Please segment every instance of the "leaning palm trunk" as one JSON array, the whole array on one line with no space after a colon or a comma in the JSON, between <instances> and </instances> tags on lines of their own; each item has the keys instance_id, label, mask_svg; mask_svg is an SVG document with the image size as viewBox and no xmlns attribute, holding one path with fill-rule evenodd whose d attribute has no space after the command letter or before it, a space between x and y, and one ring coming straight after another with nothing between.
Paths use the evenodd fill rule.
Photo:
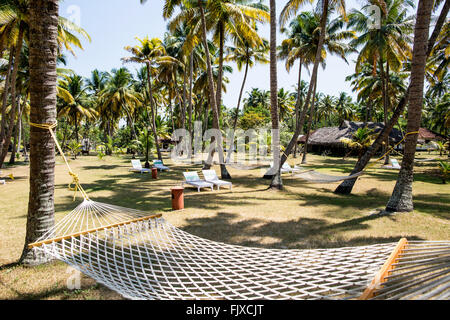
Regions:
<instances>
[{"instance_id":1,"label":"leaning palm trunk","mask_svg":"<svg viewBox=\"0 0 450 320\"><path fill-rule=\"evenodd\" d=\"M310 136L311 135L312 125L313 120L315 113L315 99L316 95L317 81L314 85L314 92L312 97L312 101L310 113L308 121L308 125L304 148L302 160L302 164L306 164L307 162L308 145Z\"/></svg>"},{"instance_id":2,"label":"leaning palm trunk","mask_svg":"<svg viewBox=\"0 0 450 320\"><path fill-rule=\"evenodd\" d=\"M18 101L17 103L19 112L18 113L17 120L15 126L14 138L13 143L12 151L10 157L9 164L15 164L15 157L19 147L20 149L20 139L21 123L23 108L20 104L20 97L18 97Z\"/></svg>"},{"instance_id":3,"label":"leaning palm trunk","mask_svg":"<svg viewBox=\"0 0 450 320\"><path fill-rule=\"evenodd\" d=\"M58 50L57 37L58 13L58 0L30 0L29 60L30 74L30 98L31 104L30 117L31 123L43 124L54 123L56 119L56 106L57 98L56 83L57 79L56 66L56 59ZM33 243L40 237L54 226L54 178L55 156L55 144L48 130L31 126L30 131L30 154L31 158L30 167L30 189L25 244L20 261L27 265L34 265L47 262L49 258L36 251L28 249L28 244Z\"/></svg>"},{"instance_id":4,"label":"leaning palm trunk","mask_svg":"<svg viewBox=\"0 0 450 320\"><path fill-rule=\"evenodd\" d=\"M205 48L206 59L207 65L207 75L210 94L210 101L213 113L213 129L220 130L219 114L218 103L216 99L216 94L212 70L211 59L208 45L207 40L207 35L206 22L204 10L203 5L201 0L199 0L198 3L200 10L201 15L202 33L203 44ZM223 144L221 134L217 136L219 141L215 141L214 136L211 140L211 146L217 145L218 149L221 172L222 179L230 179L231 177L226 168L224 163ZM211 168L212 161L214 154L214 148L208 152L208 158L204 166L205 170ZM217 85L221 87L221 82Z\"/></svg>"},{"instance_id":5,"label":"leaning palm trunk","mask_svg":"<svg viewBox=\"0 0 450 320\"><path fill-rule=\"evenodd\" d=\"M5 79L5 84L3 92L2 101L1 123L0 126L0 153L3 147L6 130L7 112L6 114L9 91L9 86L12 67L14 55L10 52L8 67Z\"/></svg>"},{"instance_id":6,"label":"leaning palm trunk","mask_svg":"<svg viewBox=\"0 0 450 320\"><path fill-rule=\"evenodd\" d=\"M309 110L312 98L313 90L315 84L317 80L319 64L320 63L323 46L325 39L326 28L326 24L328 17L328 12L329 0L323 0L322 15L320 25L320 30L321 30L313 69L310 82L309 88L306 99L305 104L303 108L302 113L293 136L286 149L281 159L280 167L285 163L289 155L298 141L298 138L301 133L302 132L306 116L307 110Z\"/></svg>"},{"instance_id":7,"label":"leaning palm trunk","mask_svg":"<svg viewBox=\"0 0 450 320\"><path fill-rule=\"evenodd\" d=\"M414 39L414 44L412 64L408 114L408 121L407 128L408 132L416 132L420 129L421 116L423 104L423 98L425 71L427 56L427 42L432 9L434 1L430 0L419 0ZM413 181L414 161L418 136L417 133L406 136L404 154L401 169L392 195L387 205L386 210L391 211L412 211L414 208L413 204L412 185Z\"/></svg>"},{"instance_id":8,"label":"leaning palm trunk","mask_svg":"<svg viewBox=\"0 0 450 320\"><path fill-rule=\"evenodd\" d=\"M394 110L390 121L382 130L370 148L368 148L364 155L358 160L350 175L363 171L371 159L376 153L389 135L395 125L397 124L398 120L403 113L406 106L410 91L410 85ZM431 36L428 41L427 53L427 57L429 57L437 39L446 20L447 15L450 9L450 0L446 0ZM357 180L358 179L348 179L341 183L335 191L335 193L342 194L350 194Z\"/></svg>"},{"instance_id":9,"label":"leaning palm trunk","mask_svg":"<svg viewBox=\"0 0 450 320\"><path fill-rule=\"evenodd\" d=\"M21 53L23 45L25 29L24 25L21 23L19 27L19 32L15 49L14 56L14 63L12 72L11 77L11 95L12 109L9 122L9 127L4 139L4 140L0 154L0 168L1 168L7 155L10 144L13 131L15 118L17 110L16 89L17 76L19 68L20 60Z\"/></svg>"}]
</instances>

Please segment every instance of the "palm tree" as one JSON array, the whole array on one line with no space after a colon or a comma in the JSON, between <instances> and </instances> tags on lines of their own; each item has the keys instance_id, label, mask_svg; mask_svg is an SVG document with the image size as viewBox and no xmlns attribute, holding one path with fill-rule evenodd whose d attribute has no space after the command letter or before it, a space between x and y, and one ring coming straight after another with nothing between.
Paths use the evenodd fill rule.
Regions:
<instances>
[{"instance_id":1,"label":"palm tree","mask_svg":"<svg viewBox=\"0 0 450 320\"><path fill-rule=\"evenodd\" d=\"M239 115L240 106L248 74L249 68L253 67L257 63L266 64L270 62L267 55L269 49L267 40L264 39L262 45L258 45L254 47L247 41L238 39L238 40L234 47L227 47L227 56L225 57L225 61L231 61L235 62L239 71L241 71L243 66L245 66L244 76L240 91L236 108L234 121L233 124L233 131L237 130L236 129Z\"/></svg>"},{"instance_id":2,"label":"palm tree","mask_svg":"<svg viewBox=\"0 0 450 320\"><path fill-rule=\"evenodd\" d=\"M362 171L367 165L371 159L381 147L383 142L389 135L392 129L397 123L405 108L408 102L408 98L411 87L411 82L403 96L399 99L396 107L393 111L392 116L389 122L381 131L373 144L355 165L354 169L352 170L351 174L355 174ZM428 58L432 52L444 24L445 24L446 18L450 9L450 0L446 0L441 10L441 12L436 22L433 32L427 42L428 44L426 54ZM335 193L344 194L350 194L357 179L348 179L341 183L335 191ZM435 2L435 8L439 7L440 2Z\"/></svg>"},{"instance_id":3,"label":"palm tree","mask_svg":"<svg viewBox=\"0 0 450 320\"><path fill-rule=\"evenodd\" d=\"M283 186L281 174L280 155L281 147L280 143L279 120L278 97L277 59L277 43L276 36L277 29L276 6L275 0L270 0L270 106L272 126L272 137L273 169L269 171L269 174L266 174L265 178L272 178L270 188L279 190L283 189Z\"/></svg>"},{"instance_id":4,"label":"palm tree","mask_svg":"<svg viewBox=\"0 0 450 320\"><path fill-rule=\"evenodd\" d=\"M162 161L162 156L158 140L156 124L155 120L157 111L154 104L153 97L152 79L153 73L156 73L156 67L163 65L172 65L180 62L174 58L167 55L162 41L158 38L149 39L147 36L143 39L136 38L140 44L133 47L129 46L124 48L133 55L130 57L121 58L123 62L133 62L146 64L147 70L147 80L150 98L151 116L150 122L152 131L154 136L158 159Z\"/></svg>"},{"instance_id":5,"label":"palm tree","mask_svg":"<svg viewBox=\"0 0 450 320\"><path fill-rule=\"evenodd\" d=\"M135 91L133 87L133 79L131 74L127 68L120 68L118 69L113 69L104 89L99 94L98 113L101 119L101 123L100 127L105 130L107 136L112 137L116 125L120 118L126 116L131 122L133 119L132 115L136 106L140 104L140 94ZM132 135L135 137L134 123L132 121L131 125Z\"/></svg>"},{"instance_id":6,"label":"palm tree","mask_svg":"<svg viewBox=\"0 0 450 320\"><path fill-rule=\"evenodd\" d=\"M84 84L82 76L77 75L73 75L69 76L66 76L59 81L59 86L65 90L65 95L59 95L60 101L58 108L58 118L63 117L67 119L69 124L74 126L75 141L79 143L78 129L82 119L90 120L94 120L98 114L92 106L86 93L88 89Z\"/></svg>"},{"instance_id":7,"label":"palm tree","mask_svg":"<svg viewBox=\"0 0 450 320\"><path fill-rule=\"evenodd\" d=\"M414 2L407 0L385 0L382 7L381 28L372 28L368 22L372 19L370 9L373 1L368 0L369 4L363 7L362 11L354 10L349 14L349 27L352 27L361 34L353 42L352 40L351 45L357 48L362 47L359 53L356 63L356 70L358 71L363 63L368 63L373 65L373 74L380 70L384 120L384 125L388 122L389 98L389 90L388 77L390 69L399 71L410 55L411 50L410 45L411 40L409 35L412 31L413 25L413 17L408 17L407 7L414 7ZM389 142L386 138L385 145L385 149L389 147ZM385 163L389 162L388 155L385 159Z\"/></svg>"},{"instance_id":8,"label":"palm tree","mask_svg":"<svg viewBox=\"0 0 450 320\"><path fill-rule=\"evenodd\" d=\"M8 45L9 49L10 61L15 61L9 66L13 69L8 72L3 96L2 119L0 133L0 168L6 156L10 143L13 127L14 129L14 120L18 112L17 99L16 95L17 91L16 83L18 70L20 65L22 49L25 42L29 42L29 26L31 7L30 0L16 0L12 1L4 1L0 11L0 52L3 56L4 47ZM73 53L72 44L82 49L81 42L74 33L79 33L89 40L90 38L86 31L64 18L58 16L58 36L57 40L58 48L58 53L61 54L63 49L67 49ZM8 131L5 130L5 115L7 96L11 92L12 109L9 120Z\"/></svg>"},{"instance_id":9,"label":"palm tree","mask_svg":"<svg viewBox=\"0 0 450 320\"><path fill-rule=\"evenodd\" d=\"M320 32L317 47L309 88L304 107L304 110L308 110L310 107L314 89L316 85L318 73L318 68L321 61L326 35L326 28L330 9L330 5L334 8L338 8L344 19L346 19L345 6L345 0L322 0L318 9L321 13L321 17L319 27ZM306 0L289 0L281 13L280 21L283 26L286 22L288 17L295 13L299 8L300 6L305 4ZM289 154L291 153L297 143L299 135L302 129L304 120L300 119L300 123L298 123L296 130L281 159L281 167L287 159Z\"/></svg>"},{"instance_id":10,"label":"palm tree","mask_svg":"<svg viewBox=\"0 0 450 320\"><path fill-rule=\"evenodd\" d=\"M57 36L58 14L58 0L30 0L29 30L30 66L30 92L31 108L30 119L32 123L42 124L55 123L56 119L56 110L57 96L56 85L57 81L56 64L58 49ZM34 265L46 262L50 259L37 251L28 249L28 244L34 242L54 225L54 177L55 155L55 145L48 130L31 127L30 138L30 192L28 208L25 243L20 262L29 265Z\"/></svg>"},{"instance_id":11,"label":"palm tree","mask_svg":"<svg viewBox=\"0 0 450 320\"><path fill-rule=\"evenodd\" d=\"M419 0L414 38L414 45L412 62L410 92L409 97L407 133L417 132L420 126L423 103L424 84L425 76L425 70L427 59L427 45L423 45L428 42L429 28L434 1L428 0ZM418 134L411 134L406 137L402 164L395 188L389 201L386 207L386 211L395 211L399 212L406 211L410 211L414 210L412 188L414 163Z\"/></svg>"}]
</instances>

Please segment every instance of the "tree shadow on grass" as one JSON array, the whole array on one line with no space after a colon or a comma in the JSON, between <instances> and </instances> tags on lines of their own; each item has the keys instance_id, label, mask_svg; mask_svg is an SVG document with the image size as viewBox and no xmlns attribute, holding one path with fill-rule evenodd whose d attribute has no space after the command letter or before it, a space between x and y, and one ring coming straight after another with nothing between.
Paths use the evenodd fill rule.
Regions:
<instances>
[{"instance_id":1,"label":"tree shadow on grass","mask_svg":"<svg viewBox=\"0 0 450 320\"><path fill-rule=\"evenodd\" d=\"M311 218L300 218L295 221L275 222L256 218L237 221L238 215L221 212L212 217L193 218L187 219L187 225L179 229L192 234L212 241L250 247L303 249L320 248L333 248L351 246L359 246L386 243L393 243L402 239L402 235L386 237L356 237L349 240L341 234L347 231L364 230L369 230L368 222L379 218L379 216L368 216L351 219L341 223L330 223L323 219ZM408 240L423 240L421 237L411 236ZM264 243L264 238L270 238L270 243Z\"/></svg>"}]
</instances>

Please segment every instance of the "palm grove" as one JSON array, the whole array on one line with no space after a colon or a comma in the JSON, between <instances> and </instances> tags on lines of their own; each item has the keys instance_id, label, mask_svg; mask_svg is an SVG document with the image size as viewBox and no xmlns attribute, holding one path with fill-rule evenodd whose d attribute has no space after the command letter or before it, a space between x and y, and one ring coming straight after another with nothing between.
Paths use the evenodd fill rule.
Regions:
<instances>
[{"instance_id":1,"label":"palm grove","mask_svg":"<svg viewBox=\"0 0 450 320\"><path fill-rule=\"evenodd\" d=\"M88 79L65 67L65 54L74 54L74 48L81 48L82 39L91 40L87 32L58 14L58 0L2 0L0 12L1 37L0 41L2 93L0 144L0 165L7 161L12 164L22 155L30 153L30 193L26 243L34 241L53 223L54 145L47 131L29 125L29 123L58 123L56 134L64 150L77 155L84 140L101 155L125 152L143 158L147 167L155 151L157 158L162 159L161 139L170 138L175 129L184 128L193 133L195 121L201 121L203 132L210 128L216 129L269 127L278 133L272 137L273 148L272 156L278 168L287 160L287 155L297 156L297 138L318 128L339 125L345 120L386 123L384 128L359 155L353 173L363 170L372 158L384 151L389 133L395 126L406 132L415 132L421 124L444 135L448 134L449 121L448 68L448 23L446 19L450 5L448 1L366 0L361 9L347 9L344 0L325 0L319 1L289 0L278 15L274 1L216 0L166 0L162 14L168 23L164 38L148 37L131 39L117 68L112 70L94 70ZM394 211L412 211L412 188L413 164L417 135L411 134L406 139L402 169L387 208ZM356 62L354 73L346 77L356 95L355 100L345 91L336 96L321 93L320 77L326 75L327 58L331 55L339 57L343 63ZM270 64L270 91L254 88L246 81L255 64ZM228 75L234 71L232 65L243 75L241 87L234 106L223 106L223 97L229 82ZM287 71L298 73L298 81L289 88L278 88L276 60L284 60ZM211 166L214 153L219 153L222 178L231 178L226 168L224 148L212 148L204 167ZM269 175L271 188L282 189L283 185L279 169ZM30 264L42 262L45 258L36 256L25 248L22 260ZM337 193L350 193L357 180L347 180L336 189ZM372 5L380 8L380 21L376 28L370 27L373 18ZM258 31L261 26L270 23L270 39L264 39ZM277 46L276 32L279 27L282 33L281 45ZM308 3L313 3L313 11L304 11Z\"/></svg>"}]
</instances>

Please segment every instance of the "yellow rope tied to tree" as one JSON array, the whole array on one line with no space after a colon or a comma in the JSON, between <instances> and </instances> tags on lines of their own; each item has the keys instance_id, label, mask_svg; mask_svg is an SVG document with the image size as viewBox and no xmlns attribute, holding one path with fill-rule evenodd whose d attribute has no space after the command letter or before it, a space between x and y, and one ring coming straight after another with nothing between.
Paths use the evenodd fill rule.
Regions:
<instances>
[{"instance_id":1,"label":"yellow rope tied to tree","mask_svg":"<svg viewBox=\"0 0 450 320\"><path fill-rule=\"evenodd\" d=\"M69 175L73 178L72 182L68 185L69 190L74 191L74 195L73 199L75 202L76 195L79 190L85 200L90 200L87 194L81 185L79 181L78 175L73 172L63 151L59 143L53 130L57 127L57 122L50 124L38 124L29 122L30 126L32 126L40 129L49 130L50 133L67 167L69 172Z\"/></svg>"},{"instance_id":2,"label":"yellow rope tied to tree","mask_svg":"<svg viewBox=\"0 0 450 320\"><path fill-rule=\"evenodd\" d=\"M368 165L365 170L369 169L370 168L376 164L379 161L385 157L389 154L399 145L407 138L407 136L415 134L419 134L419 131L413 131L415 132L410 132L406 134L405 135L402 140L389 149L388 151L379 158L373 162L374 163Z\"/></svg>"}]
</instances>

